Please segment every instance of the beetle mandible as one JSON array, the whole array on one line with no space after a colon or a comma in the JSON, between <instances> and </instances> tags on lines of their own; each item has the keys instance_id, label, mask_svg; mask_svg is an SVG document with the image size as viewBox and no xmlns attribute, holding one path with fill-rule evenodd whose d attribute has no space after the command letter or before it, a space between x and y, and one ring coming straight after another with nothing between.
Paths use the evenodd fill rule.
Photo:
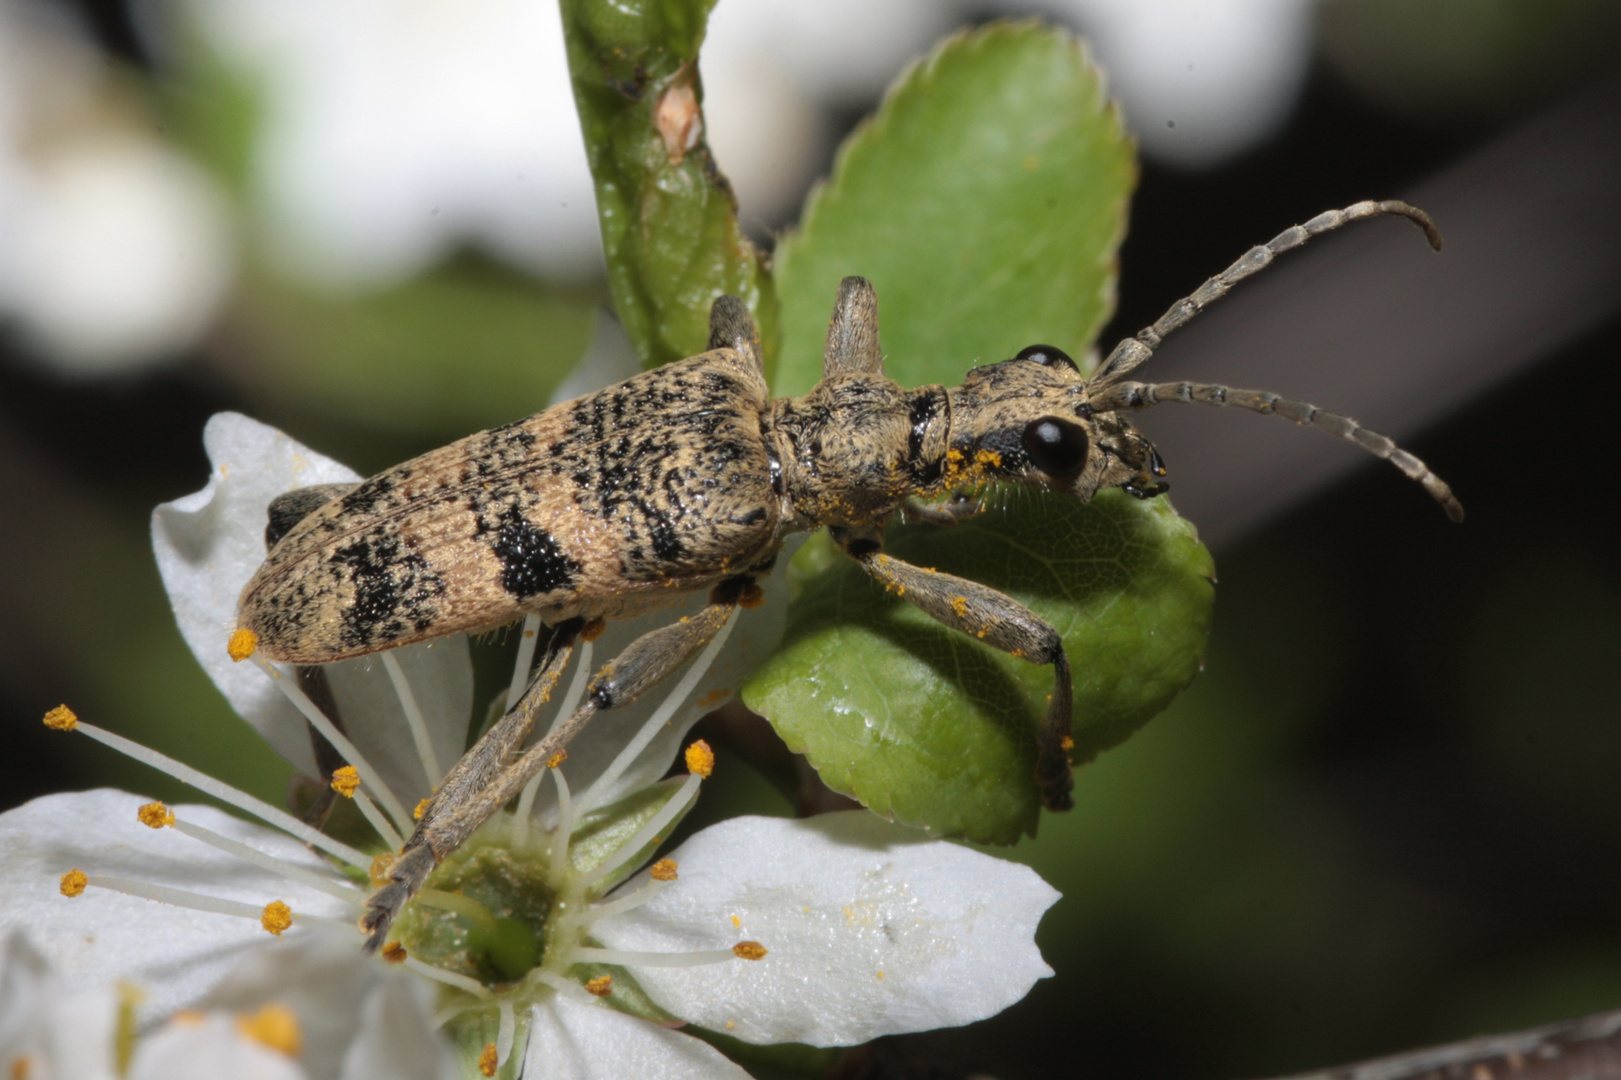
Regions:
<instances>
[{"instance_id":1,"label":"beetle mandible","mask_svg":"<svg viewBox=\"0 0 1621 1080\"><path fill-rule=\"evenodd\" d=\"M1071 673L1059 634L1025 606L987 586L899 561L883 553L884 525L901 512L945 525L978 509L969 499L927 506L921 500L996 481L1046 488L1085 501L1108 486L1148 499L1166 490L1164 465L1151 443L1120 414L1167 401L1228 405L1283 416L1356 443L1421 483L1455 521L1463 512L1447 485L1419 459L1350 419L1268 393L1195 383L1144 383L1127 378L1166 336L1278 255L1351 221L1382 214L1407 217L1440 249L1439 233L1427 215L1403 202L1366 202L1320 215L1253 249L1134 337L1120 342L1090 378L1055 346L1031 345L1011 359L971 369L960 387L903 388L883 374L874 288L859 276L842 281L827 336L822 380L803 398L771 398L756 329L743 301L723 295L713 303L708 351L405 462L360 483L292 491L271 504L268 558L243 591L231 653L312 666L537 614L553 633L528 690L445 778L361 920L373 950L434 867L507 801L595 714L626 704L678 668L716 634L736 608L753 604L786 536L827 526L836 545L880 583L944 624L1018 657L1054 668L1055 688L1038 732L1037 781L1047 808L1071 806ZM644 635L596 673L580 708L546 738L523 751L540 707L578 639L610 619L637 615L697 589L710 591L701 613Z\"/></svg>"}]
</instances>

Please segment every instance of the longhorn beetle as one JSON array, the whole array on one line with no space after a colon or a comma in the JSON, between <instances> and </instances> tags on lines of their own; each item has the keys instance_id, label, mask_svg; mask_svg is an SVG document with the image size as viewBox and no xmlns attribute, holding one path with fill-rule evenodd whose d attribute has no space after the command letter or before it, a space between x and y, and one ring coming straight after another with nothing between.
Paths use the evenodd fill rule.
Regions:
<instances>
[{"instance_id":1,"label":"longhorn beetle","mask_svg":"<svg viewBox=\"0 0 1621 1080\"><path fill-rule=\"evenodd\" d=\"M1034 344L1006 361L973 368L959 387L903 388L883 374L875 293L866 279L848 276L840 286L825 345L822 380L803 398L770 397L756 327L741 299L722 295L712 304L710 350L388 469L358 485L302 489L277 498L270 508L269 556L241 595L231 655L316 665L537 614L553 634L528 690L447 775L360 921L373 950L432 870L513 795L595 714L626 704L677 669L716 633L737 606L752 606L787 534L826 526L837 546L879 582L942 623L1013 655L1054 668L1054 691L1037 735L1036 780L1048 809L1070 807L1071 672L1058 632L1021 604L986 586L898 561L883 552L884 525L902 512L945 525L978 509L966 498L929 506L920 501L995 480L1044 488L1085 501L1107 486L1147 499L1166 491L1165 468L1153 446L1120 414L1170 401L1223 405L1276 414L1354 442L1418 480L1454 521L1464 514L1447 485L1419 459L1352 420L1268 393L1186 382L1144 383L1129 378L1166 336L1281 253L1354 220L1387 213L1413 220L1439 251L1440 235L1426 213L1390 200L1326 212L1253 249L1137 335L1120 342L1090 378L1057 347ZM644 635L593 676L585 703L549 736L523 751L540 707L579 639L609 620L664 606L673 595L708 589L710 603L698 614Z\"/></svg>"}]
</instances>

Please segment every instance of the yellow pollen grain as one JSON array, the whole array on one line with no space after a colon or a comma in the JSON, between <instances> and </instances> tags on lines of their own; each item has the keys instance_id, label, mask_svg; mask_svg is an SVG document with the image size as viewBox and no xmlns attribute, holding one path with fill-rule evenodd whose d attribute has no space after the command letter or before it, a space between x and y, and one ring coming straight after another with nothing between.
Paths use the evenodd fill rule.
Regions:
<instances>
[{"instance_id":1,"label":"yellow pollen grain","mask_svg":"<svg viewBox=\"0 0 1621 1080\"><path fill-rule=\"evenodd\" d=\"M728 1029L735 1028L735 1022L731 1021L727 1021L726 1026Z\"/></svg>"},{"instance_id":2,"label":"yellow pollen grain","mask_svg":"<svg viewBox=\"0 0 1621 1080\"><path fill-rule=\"evenodd\" d=\"M160 829L166 826L172 826L175 821L175 815L161 802L152 802L139 807L137 814L138 822L152 829Z\"/></svg>"},{"instance_id":3,"label":"yellow pollen grain","mask_svg":"<svg viewBox=\"0 0 1621 1080\"><path fill-rule=\"evenodd\" d=\"M882 980L885 978L885 974L882 970L875 973L878 980Z\"/></svg>"},{"instance_id":4,"label":"yellow pollen grain","mask_svg":"<svg viewBox=\"0 0 1621 1080\"><path fill-rule=\"evenodd\" d=\"M88 878L85 872L80 869L74 868L64 873L60 879L59 888L62 895L71 898L80 896L85 890L88 884Z\"/></svg>"},{"instance_id":5,"label":"yellow pollen grain","mask_svg":"<svg viewBox=\"0 0 1621 1080\"><path fill-rule=\"evenodd\" d=\"M566 760L568 755L566 749L560 749L547 759L546 766L551 769L556 769Z\"/></svg>"},{"instance_id":6,"label":"yellow pollen grain","mask_svg":"<svg viewBox=\"0 0 1621 1080\"><path fill-rule=\"evenodd\" d=\"M268 903L263 910L261 917L261 927L274 936L279 936L292 926L292 911L286 903L278 900Z\"/></svg>"},{"instance_id":7,"label":"yellow pollen grain","mask_svg":"<svg viewBox=\"0 0 1621 1080\"><path fill-rule=\"evenodd\" d=\"M728 697L732 691L728 688L717 688L697 699L695 703L701 707L707 707L718 703Z\"/></svg>"},{"instance_id":8,"label":"yellow pollen grain","mask_svg":"<svg viewBox=\"0 0 1621 1080\"><path fill-rule=\"evenodd\" d=\"M1073 749L1075 745L1073 738L1066 735L1061 738L1060 743L1060 749L1067 753Z\"/></svg>"},{"instance_id":9,"label":"yellow pollen grain","mask_svg":"<svg viewBox=\"0 0 1621 1080\"><path fill-rule=\"evenodd\" d=\"M600 617L591 620L580 630L580 636L583 641L590 642L594 641L604 633L606 628L606 620Z\"/></svg>"},{"instance_id":10,"label":"yellow pollen grain","mask_svg":"<svg viewBox=\"0 0 1621 1080\"><path fill-rule=\"evenodd\" d=\"M715 755L708 743L701 739L689 744L684 753L685 760L689 773L708 779L714 770L715 760Z\"/></svg>"},{"instance_id":11,"label":"yellow pollen grain","mask_svg":"<svg viewBox=\"0 0 1621 1080\"><path fill-rule=\"evenodd\" d=\"M238 1030L246 1037L289 1057L297 1057L303 1046L302 1033L297 1016L290 1007L278 1003L271 1003L252 1014L239 1015L236 1022Z\"/></svg>"},{"instance_id":12,"label":"yellow pollen grain","mask_svg":"<svg viewBox=\"0 0 1621 1080\"><path fill-rule=\"evenodd\" d=\"M381 955L384 961L392 965L396 965L404 962L408 955L406 948L399 941L392 941L385 944L381 951Z\"/></svg>"},{"instance_id":13,"label":"yellow pollen grain","mask_svg":"<svg viewBox=\"0 0 1621 1080\"><path fill-rule=\"evenodd\" d=\"M397 855L391 852L385 852L375 857L368 870L368 876L373 887L379 888L391 882L390 871Z\"/></svg>"},{"instance_id":14,"label":"yellow pollen grain","mask_svg":"<svg viewBox=\"0 0 1621 1080\"><path fill-rule=\"evenodd\" d=\"M678 878L678 865L673 859L665 858L657 861L649 869L650 878L660 881L672 881Z\"/></svg>"},{"instance_id":15,"label":"yellow pollen grain","mask_svg":"<svg viewBox=\"0 0 1621 1080\"><path fill-rule=\"evenodd\" d=\"M258 641L257 635L251 630L246 628L239 628L231 634L227 644L227 653L234 662L239 662L253 655L257 649Z\"/></svg>"},{"instance_id":16,"label":"yellow pollen grain","mask_svg":"<svg viewBox=\"0 0 1621 1080\"><path fill-rule=\"evenodd\" d=\"M496 1073L499 1063L496 1047L493 1042L485 1045L479 1054L478 1065L480 1073L485 1077L493 1077Z\"/></svg>"},{"instance_id":17,"label":"yellow pollen grain","mask_svg":"<svg viewBox=\"0 0 1621 1080\"><path fill-rule=\"evenodd\" d=\"M729 917L735 929L741 927L741 921L740 917L734 914Z\"/></svg>"},{"instance_id":18,"label":"yellow pollen grain","mask_svg":"<svg viewBox=\"0 0 1621 1080\"><path fill-rule=\"evenodd\" d=\"M742 959L753 961L760 960L768 954L768 950L760 943L756 941L742 941L733 946L732 950L736 956Z\"/></svg>"},{"instance_id":19,"label":"yellow pollen grain","mask_svg":"<svg viewBox=\"0 0 1621 1080\"><path fill-rule=\"evenodd\" d=\"M983 449L977 452L975 458L976 463L982 465L992 467L999 467L1002 462L1001 456L997 452Z\"/></svg>"},{"instance_id":20,"label":"yellow pollen grain","mask_svg":"<svg viewBox=\"0 0 1621 1080\"><path fill-rule=\"evenodd\" d=\"M64 704L53 708L46 713L43 718L44 725L54 730L63 731L71 731L76 728L78 721L76 714Z\"/></svg>"},{"instance_id":21,"label":"yellow pollen grain","mask_svg":"<svg viewBox=\"0 0 1621 1080\"><path fill-rule=\"evenodd\" d=\"M422 818L431 801L431 796L425 797L418 802L412 812L413 820L420 821Z\"/></svg>"},{"instance_id":22,"label":"yellow pollen grain","mask_svg":"<svg viewBox=\"0 0 1621 1080\"><path fill-rule=\"evenodd\" d=\"M601 975L587 981L584 985L588 993L599 998L609 996L612 992L613 977L609 975Z\"/></svg>"},{"instance_id":23,"label":"yellow pollen grain","mask_svg":"<svg viewBox=\"0 0 1621 1080\"><path fill-rule=\"evenodd\" d=\"M968 610L968 602L966 597L958 596L950 597L950 605L953 611L958 618L965 618Z\"/></svg>"},{"instance_id":24,"label":"yellow pollen grain","mask_svg":"<svg viewBox=\"0 0 1621 1080\"><path fill-rule=\"evenodd\" d=\"M356 767L346 765L335 770L332 775L330 783L332 790L345 798L353 799L360 784L360 777Z\"/></svg>"}]
</instances>

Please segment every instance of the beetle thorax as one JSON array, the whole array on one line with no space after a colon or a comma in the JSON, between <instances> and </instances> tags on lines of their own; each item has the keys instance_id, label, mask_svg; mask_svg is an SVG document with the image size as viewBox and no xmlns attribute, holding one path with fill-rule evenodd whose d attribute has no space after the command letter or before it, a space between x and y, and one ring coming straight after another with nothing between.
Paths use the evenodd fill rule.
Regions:
<instances>
[{"instance_id":1,"label":"beetle thorax","mask_svg":"<svg viewBox=\"0 0 1621 1080\"><path fill-rule=\"evenodd\" d=\"M789 505L784 516L804 528L822 525L860 525L884 521L909 496L939 491L949 442L950 417L948 392L940 385L907 390L881 374L851 373L826 378L804 397L777 399L766 435L780 462L780 475L773 483Z\"/></svg>"}]
</instances>

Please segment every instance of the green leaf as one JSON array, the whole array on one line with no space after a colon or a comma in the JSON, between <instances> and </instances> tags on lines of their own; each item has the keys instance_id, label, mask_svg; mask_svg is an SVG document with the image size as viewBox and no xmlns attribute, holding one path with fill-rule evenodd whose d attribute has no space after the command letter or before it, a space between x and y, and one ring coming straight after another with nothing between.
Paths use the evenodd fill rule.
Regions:
<instances>
[{"instance_id":1,"label":"green leaf","mask_svg":"<svg viewBox=\"0 0 1621 1080\"><path fill-rule=\"evenodd\" d=\"M799 231L778 245L777 279L782 305L783 351L776 387L780 393L803 394L820 378L821 349L840 277L856 273L872 280L879 298L887 372L904 385L955 384L969 366L1007 358L1029 343L1050 343L1080 356L1111 312L1116 254L1135 173L1132 147L1081 43L1067 32L1035 23L996 24L950 37L892 87L876 116L859 128L840 151L831 179L811 196Z\"/></svg>"},{"instance_id":2,"label":"green leaf","mask_svg":"<svg viewBox=\"0 0 1621 1080\"><path fill-rule=\"evenodd\" d=\"M775 356L777 305L764 261L738 225L735 197L709 151L697 112L703 98L696 60L713 0L564 0L562 11L573 85L594 180L611 288L618 314L647 368L692 355L707 348L709 309L714 298L726 292L743 297L759 323L768 360Z\"/></svg>"},{"instance_id":3,"label":"green leaf","mask_svg":"<svg viewBox=\"0 0 1621 1080\"><path fill-rule=\"evenodd\" d=\"M806 755L828 785L899 821L982 842L1010 843L1035 829L1041 805L1034 781L1036 726L1052 686L1053 670L1010 657L943 626L880 587L846 559L821 571L795 602L783 646L744 686L747 705L769 718L791 749ZM885 548L899 559L980 581L1016 597L1060 631L1074 671L1076 762L1083 762L1128 737L1187 685L1201 665L1213 598L1213 562L1191 526L1162 499L1142 502L1110 489L1084 505L1058 495L1008 489L991 495L1005 503L953 528L892 528Z\"/></svg>"}]
</instances>

